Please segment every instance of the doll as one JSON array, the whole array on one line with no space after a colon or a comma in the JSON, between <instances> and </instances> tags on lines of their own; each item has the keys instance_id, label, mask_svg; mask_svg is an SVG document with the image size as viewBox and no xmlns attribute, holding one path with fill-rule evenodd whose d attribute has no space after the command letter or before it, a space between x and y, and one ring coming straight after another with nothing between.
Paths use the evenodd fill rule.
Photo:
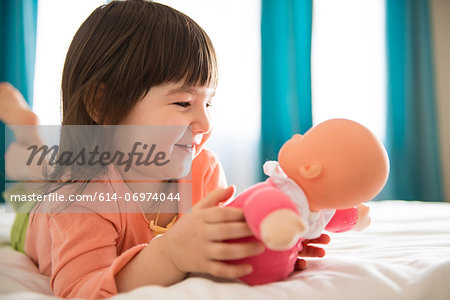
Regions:
<instances>
[{"instance_id":1,"label":"doll","mask_svg":"<svg viewBox=\"0 0 450 300\"><path fill-rule=\"evenodd\" d=\"M231 263L250 263L253 267L252 274L239 278L250 285L263 284L284 279L294 270L298 252L302 249L302 240L318 238L324 229L330 232L341 232L351 230L361 231L370 224L370 219L367 206L362 204L376 196L384 186L387 180L389 171L389 162L385 148L369 130L356 122L344 119L331 119L312 128L303 135L296 134L281 147L278 156L278 161L267 161L263 167L268 179L249 188L236 197L228 206L241 208L254 237L233 240L233 242L245 242L259 240L265 245L266 249L262 254L238 260L231 261Z\"/></svg>"}]
</instances>

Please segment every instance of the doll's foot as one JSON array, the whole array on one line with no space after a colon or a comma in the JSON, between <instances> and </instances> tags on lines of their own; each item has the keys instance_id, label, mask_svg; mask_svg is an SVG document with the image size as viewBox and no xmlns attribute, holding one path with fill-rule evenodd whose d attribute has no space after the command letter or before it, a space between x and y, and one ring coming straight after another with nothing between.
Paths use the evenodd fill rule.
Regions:
<instances>
[{"instance_id":1,"label":"doll's foot","mask_svg":"<svg viewBox=\"0 0 450 300\"><path fill-rule=\"evenodd\" d=\"M10 84L6 82L2 82L0 85L0 121L10 126L10 128L14 133L16 140L19 144L26 145L40 144L41 143L36 126L39 125L39 119L36 114L33 113L20 92ZM27 126L15 126L17 125L29 125Z\"/></svg>"},{"instance_id":2,"label":"doll's foot","mask_svg":"<svg viewBox=\"0 0 450 300\"><path fill-rule=\"evenodd\" d=\"M36 114L34 114L20 92L10 84L6 82L0 82L0 120L9 125L39 125L39 120Z\"/></svg>"},{"instance_id":3,"label":"doll's foot","mask_svg":"<svg viewBox=\"0 0 450 300\"><path fill-rule=\"evenodd\" d=\"M26 164L29 155L27 147L31 145L43 145L38 133L39 118L33 113L20 92L10 84L3 81L0 85L0 120L8 126L14 134L15 140L10 143L5 154L5 172L9 179L16 180L40 179L43 177L41 167Z\"/></svg>"},{"instance_id":4,"label":"doll's foot","mask_svg":"<svg viewBox=\"0 0 450 300\"><path fill-rule=\"evenodd\" d=\"M288 209L279 209L269 214L262 222L260 226L262 240L267 248L274 250L283 250L291 248L297 243L299 238L306 232L308 226L304 222L296 213Z\"/></svg>"}]
</instances>

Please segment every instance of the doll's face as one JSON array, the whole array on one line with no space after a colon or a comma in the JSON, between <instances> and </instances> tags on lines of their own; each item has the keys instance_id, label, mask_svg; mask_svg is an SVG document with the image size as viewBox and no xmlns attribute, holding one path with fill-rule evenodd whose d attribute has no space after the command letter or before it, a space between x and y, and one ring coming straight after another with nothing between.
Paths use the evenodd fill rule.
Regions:
<instances>
[{"instance_id":1,"label":"doll's face","mask_svg":"<svg viewBox=\"0 0 450 300\"><path fill-rule=\"evenodd\" d=\"M278 160L284 172L300 186L306 194L311 210L316 211L322 209L340 209L349 208L372 199L381 189L386 182L389 168L387 154L384 148L370 131L358 123L342 119L333 119L315 126L304 135L297 134L284 144L279 153Z\"/></svg>"}]
</instances>

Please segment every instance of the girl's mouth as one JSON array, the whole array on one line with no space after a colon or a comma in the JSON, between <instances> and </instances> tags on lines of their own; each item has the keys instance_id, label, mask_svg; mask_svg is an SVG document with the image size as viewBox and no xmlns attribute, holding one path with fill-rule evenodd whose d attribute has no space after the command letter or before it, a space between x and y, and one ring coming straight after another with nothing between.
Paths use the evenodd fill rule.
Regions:
<instances>
[{"instance_id":1,"label":"girl's mouth","mask_svg":"<svg viewBox=\"0 0 450 300\"><path fill-rule=\"evenodd\" d=\"M193 153L194 149L194 145L192 144L175 144L175 146L177 146L184 151L186 151L191 154Z\"/></svg>"}]
</instances>

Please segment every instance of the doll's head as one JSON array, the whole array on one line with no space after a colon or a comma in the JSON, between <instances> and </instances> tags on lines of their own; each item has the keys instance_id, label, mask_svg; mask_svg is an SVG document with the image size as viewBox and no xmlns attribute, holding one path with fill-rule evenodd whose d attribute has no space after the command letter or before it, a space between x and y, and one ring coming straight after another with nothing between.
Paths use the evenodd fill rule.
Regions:
<instances>
[{"instance_id":1,"label":"doll's head","mask_svg":"<svg viewBox=\"0 0 450 300\"><path fill-rule=\"evenodd\" d=\"M374 135L365 127L353 121L342 119L333 119L324 122L312 128L303 135L295 134L290 140L285 143L279 152L278 159L281 167L287 175L303 189L308 199L309 205L312 211L323 209L346 209L370 200L379 193L387 181L389 170L389 163L387 153L384 147Z\"/></svg>"}]
</instances>

